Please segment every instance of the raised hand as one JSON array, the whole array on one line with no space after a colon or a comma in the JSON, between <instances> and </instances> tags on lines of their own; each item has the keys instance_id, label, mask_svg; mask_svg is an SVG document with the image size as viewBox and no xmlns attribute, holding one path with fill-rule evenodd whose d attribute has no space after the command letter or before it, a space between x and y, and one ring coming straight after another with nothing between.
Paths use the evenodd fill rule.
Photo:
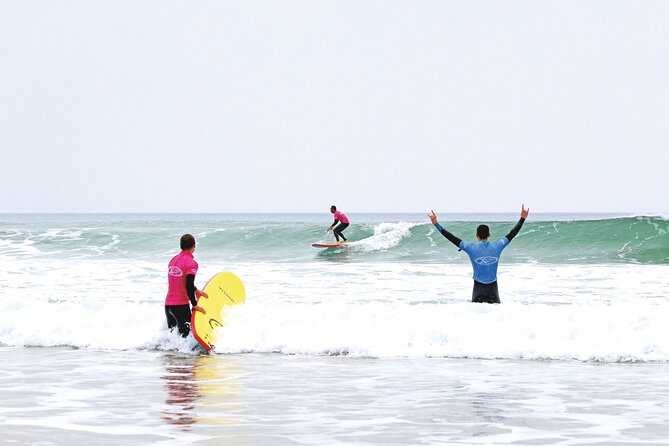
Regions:
<instances>
[{"instance_id":1,"label":"raised hand","mask_svg":"<svg viewBox=\"0 0 669 446\"><path fill-rule=\"evenodd\" d=\"M432 225L437 224L437 217L433 210L431 210L431 211L428 215L428 217L430 218Z\"/></svg>"},{"instance_id":2,"label":"raised hand","mask_svg":"<svg viewBox=\"0 0 669 446\"><path fill-rule=\"evenodd\" d=\"M529 208L525 209L524 204L522 204L521 214L521 218L527 219L526 218L528 217L530 209Z\"/></svg>"}]
</instances>

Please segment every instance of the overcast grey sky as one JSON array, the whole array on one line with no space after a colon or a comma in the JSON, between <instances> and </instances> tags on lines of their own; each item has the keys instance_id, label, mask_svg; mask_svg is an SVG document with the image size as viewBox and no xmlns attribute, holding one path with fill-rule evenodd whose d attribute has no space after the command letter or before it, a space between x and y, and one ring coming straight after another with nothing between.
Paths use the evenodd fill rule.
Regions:
<instances>
[{"instance_id":1,"label":"overcast grey sky","mask_svg":"<svg viewBox=\"0 0 669 446\"><path fill-rule=\"evenodd\" d=\"M349 212L391 212L395 211L490 212L519 210L523 201L534 211L669 213L669 1L329 1L0 1L0 138L2 164L0 212L327 212L331 203Z\"/></svg>"}]
</instances>

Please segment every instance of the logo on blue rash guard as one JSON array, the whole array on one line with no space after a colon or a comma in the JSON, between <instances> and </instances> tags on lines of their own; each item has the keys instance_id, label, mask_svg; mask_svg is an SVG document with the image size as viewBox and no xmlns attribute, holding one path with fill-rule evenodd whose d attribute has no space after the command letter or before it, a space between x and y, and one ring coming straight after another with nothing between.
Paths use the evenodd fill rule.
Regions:
<instances>
[{"instance_id":1,"label":"logo on blue rash guard","mask_svg":"<svg viewBox=\"0 0 669 446\"><path fill-rule=\"evenodd\" d=\"M494 264L498 262L498 257L488 256L483 256L485 257L481 257L474 259L474 262L480 265L489 265Z\"/></svg>"}]
</instances>

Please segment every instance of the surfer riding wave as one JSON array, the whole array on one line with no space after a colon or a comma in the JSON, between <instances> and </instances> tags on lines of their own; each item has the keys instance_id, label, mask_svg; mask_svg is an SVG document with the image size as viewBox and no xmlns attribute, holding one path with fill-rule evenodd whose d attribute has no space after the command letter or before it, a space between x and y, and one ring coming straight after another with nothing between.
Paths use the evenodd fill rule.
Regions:
<instances>
[{"instance_id":1,"label":"surfer riding wave","mask_svg":"<svg viewBox=\"0 0 669 446\"><path fill-rule=\"evenodd\" d=\"M349 226L349 221L346 215L342 212L337 210L336 205L331 205L330 212L334 214L334 222L328 228L326 232L332 231L334 234L337 242L340 242L340 237L344 242L348 242L346 238L343 234L343 230Z\"/></svg>"}]
</instances>

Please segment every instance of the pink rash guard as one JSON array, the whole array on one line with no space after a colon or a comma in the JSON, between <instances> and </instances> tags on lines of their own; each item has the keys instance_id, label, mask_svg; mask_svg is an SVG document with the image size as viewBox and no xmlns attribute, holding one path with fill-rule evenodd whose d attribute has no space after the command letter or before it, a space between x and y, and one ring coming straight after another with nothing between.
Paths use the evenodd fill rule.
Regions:
<instances>
[{"instance_id":1,"label":"pink rash guard","mask_svg":"<svg viewBox=\"0 0 669 446\"><path fill-rule=\"evenodd\" d=\"M186 289L186 275L196 275L199 265L194 259L192 253L183 251L171 259L169 264L168 273L168 292L166 297L165 304L169 306L176 305L189 305L189 300Z\"/></svg>"},{"instance_id":2,"label":"pink rash guard","mask_svg":"<svg viewBox=\"0 0 669 446\"><path fill-rule=\"evenodd\" d=\"M339 220L340 222L345 224L349 224L349 221L345 214L339 211L335 211L334 214L334 218L335 220Z\"/></svg>"}]
</instances>

